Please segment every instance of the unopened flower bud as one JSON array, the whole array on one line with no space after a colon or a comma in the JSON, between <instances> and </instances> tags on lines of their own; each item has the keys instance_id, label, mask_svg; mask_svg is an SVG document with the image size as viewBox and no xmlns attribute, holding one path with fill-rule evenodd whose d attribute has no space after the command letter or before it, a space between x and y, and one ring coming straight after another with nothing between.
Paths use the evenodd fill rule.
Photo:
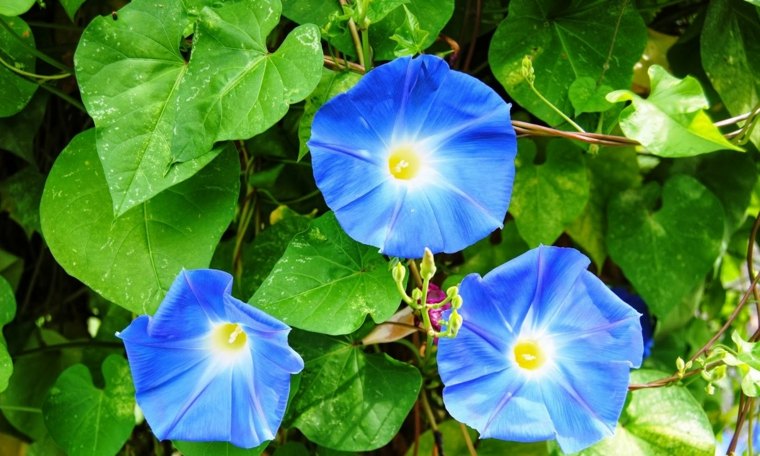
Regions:
<instances>
[{"instance_id":1,"label":"unopened flower bud","mask_svg":"<svg viewBox=\"0 0 760 456\"><path fill-rule=\"evenodd\" d=\"M420 273L423 279L430 280L435 275L436 271L436 267L434 258L433 254L430 249L426 247L424 253L421 263L420 268Z\"/></svg>"},{"instance_id":2,"label":"unopened flower bud","mask_svg":"<svg viewBox=\"0 0 760 456\"><path fill-rule=\"evenodd\" d=\"M453 309L457 309L461 308L463 302L463 298L459 295L452 297L451 301Z\"/></svg>"},{"instance_id":3,"label":"unopened flower bud","mask_svg":"<svg viewBox=\"0 0 760 456\"><path fill-rule=\"evenodd\" d=\"M423 292L418 288L414 288L416 289L412 290L412 294L411 296L414 301L419 302L422 298Z\"/></svg>"},{"instance_id":4,"label":"unopened flower bud","mask_svg":"<svg viewBox=\"0 0 760 456\"><path fill-rule=\"evenodd\" d=\"M399 283L403 283L405 276L406 272L406 268L399 262L393 267L392 271L392 275L395 282Z\"/></svg>"},{"instance_id":5,"label":"unopened flower bud","mask_svg":"<svg viewBox=\"0 0 760 456\"><path fill-rule=\"evenodd\" d=\"M521 64L521 72L523 77L529 84L533 84L535 80L535 76L531 58L527 55L523 57Z\"/></svg>"}]
</instances>

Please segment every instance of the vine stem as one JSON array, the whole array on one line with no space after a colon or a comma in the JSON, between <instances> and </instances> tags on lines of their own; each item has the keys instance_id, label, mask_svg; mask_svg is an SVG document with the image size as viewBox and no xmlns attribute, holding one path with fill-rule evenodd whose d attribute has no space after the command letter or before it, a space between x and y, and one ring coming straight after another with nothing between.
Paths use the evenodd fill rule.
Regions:
<instances>
[{"instance_id":1,"label":"vine stem","mask_svg":"<svg viewBox=\"0 0 760 456\"><path fill-rule=\"evenodd\" d=\"M364 57L363 47L361 39L357 28L353 18L349 18L348 23L349 30L353 41L359 63L362 67L366 68ZM341 7L349 5L346 0L339 0Z\"/></svg>"},{"instance_id":2,"label":"vine stem","mask_svg":"<svg viewBox=\"0 0 760 456\"><path fill-rule=\"evenodd\" d=\"M362 74L366 73L366 70L364 66L353 62L350 62L344 59L338 59L330 56L324 55L324 65L330 69L339 70L346 70L346 69Z\"/></svg>"}]
</instances>

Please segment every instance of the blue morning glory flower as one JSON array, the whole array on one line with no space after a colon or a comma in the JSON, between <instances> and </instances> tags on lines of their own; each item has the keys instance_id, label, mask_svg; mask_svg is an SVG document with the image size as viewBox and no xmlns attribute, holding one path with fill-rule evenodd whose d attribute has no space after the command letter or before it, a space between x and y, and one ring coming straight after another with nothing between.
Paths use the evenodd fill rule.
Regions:
<instances>
[{"instance_id":1,"label":"blue morning glory flower","mask_svg":"<svg viewBox=\"0 0 760 456\"><path fill-rule=\"evenodd\" d=\"M650 355L652 347L654 344L653 334L654 328L652 317L644 300L638 295L632 293L623 287L613 287L612 291L625 302L631 306L641 314L640 320L642 328L643 348L644 346L643 357L645 359Z\"/></svg>"},{"instance_id":2,"label":"blue morning glory flower","mask_svg":"<svg viewBox=\"0 0 760 456\"><path fill-rule=\"evenodd\" d=\"M492 89L473 77L450 69L444 60L429 54L415 58L403 57L372 70L350 90L333 98L319 109L314 118L308 146L311 152L314 176L327 204L335 213L342 228L357 241L378 247L383 254L407 258L420 258L427 245L434 253L458 251L474 243L501 226L509 203L514 176L514 160L516 152L516 136L510 120L509 107Z\"/></svg>"},{"instance_id":3,"label":"blue morning glory flower","mask_svg":"<svg viewBox=\"0 0 760 456\"><path fill-rule=\"evenodd\" d=\"M299 355L288 346L287 339L290 328L267 314L230 296L232 277L224 271L202 269L180 272L154 316L141 315L118 335L124 341L136 389L136 399L157 438L196 441L226 441L243 448L251 448L273 438L281 422L287 404L291 374L300 372L304 365Z\"/></svg>"},{"instance_id":4,"label":"blue morning glory flower","mask_svg":"<svg viewBox=\"0 0 760 456\"><path fill-rule=\"evenodd\" d=\"M493 270L483 278L474 273L465 277L459 290L464 302L460 310L464 322L456 338L439 340L438 360L439 370L444 385L443 396L446 408L454 418L478 430L482 437L525 442L556 439L564 452L577 452L613 433L626 397L631 367L638 367L642 359L642 339L638 312L622 301L586 268L590 260L574 249L540 246Z\"/></svg>"}]
</instances>

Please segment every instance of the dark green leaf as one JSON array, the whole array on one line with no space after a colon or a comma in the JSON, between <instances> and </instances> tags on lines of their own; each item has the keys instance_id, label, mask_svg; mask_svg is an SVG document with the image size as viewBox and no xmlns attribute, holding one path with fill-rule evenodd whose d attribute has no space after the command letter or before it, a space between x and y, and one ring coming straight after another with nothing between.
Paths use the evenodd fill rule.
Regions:
<instances>
[{"instance_id":1,"label":"dark green leaf","mask_svg":"<svg viewBox=\"0 0 760 456\"><path fill-rule=\"evenodd\" d=\"M732 115L739 115L753 110L760 102L760 19L756 8L741 0L717 0L709 3L700 40L702 64L709 79ZM760 129L755 128L752 138L755 145L760 148Z\"/></svg>"},{"instance_id":2,"label":"dark green leaf","mask_svg":"<svg viewBox=\"0 0 760 456\"><path fill-rule=\"evenodd\" d=\"M219 157L191 179L168 190L114 219L103 171L95 149L95 131L89 130L78 135L60 155L48 177L40 209L43 233L54 257L66 270L106 298L136 313L153 313L181 268L191 269L208 266L215 247L233 215L238 193L238 161L233 148L227 148Z\"/></svg>"},{"instance_id":3,"label":"dark green leaf","mask_svg":"<svg viewBox=\"0 0 760 456\"><path fill-rule=\"evenodd\" d=\"M127 361L120 355L111 355L103 361L102 370L105 381L104 389L96 388L93 384L91 374L86 366L78 364L68 368L59 376L43 405L43 413L46 425L53 439L71 456L96 456L108 454L116 454L130 435L135 423L134 409L135 405L134 388Z\"/></svg>"},{"instance_id":4,"label":"dark green leaf","mask_svg":"<svg viewBox=\"0 0 760 456\"><path fill-rule=\"evenodd\" d=\"M703 280L719 253L724 227L724 216L720 201L706 188L696 180L686 175L676 175L669 179L662 190L662 206L657 210L656 205L660 196L660 187L654 181L641 188L628 190L613 198L608 208L608 231L607 244L610 256L617 263L656 316L665 317L672 309L680 304L687 294Z\"/></svg>"},{"instance_id":5,"label":"dark green leaf","mask_svg":"<svg viewBox=\"0 0 760 456\"><path fill-rule=\"evenodd\" d=\"M510 221L505 223L504 227L499 234L497 242L493 239L493 235L488 237L465 249L463 252L465 259L464 263L456 269L457 274L465 275L471 273L477 273L483 276L495 268L529 250L528 246L520 236L517 230L516 223Z\"/></svg>"},{"instance_id":6,"label":"dark green leaf","mask_svg":"<svg viewBox=\"0 0 760 456\"><path fill-rule=\"evenodd\" d=\"M29 26L21 19L17 17L6 17L2 15L2 7L0 7L0 21L7 25L10 30L0 24L0 57L8 64L19 70L29 73L36 73L36 57L25 49L24 44L31 47L35 47L35 39ZM0 118L11 116L21 111L28 103L37 89L37 85L21 76L4 65L0 65L0 112ZM28 2L21 1L20 3L33 3L33 0ZM20 0L11 0L18 3Z\"/></svg>"},{"instance_id":7,"label":"dark green leaf","mask_svg":"<svg viewBox=\"0 0 760 456\"><path fill-rule=\"evenodd\" d=\"M359 346L344 338L338 338L300 332L294 332L291 338L292 345L302 356L305 362L300 388L292 404L296 427L313 442L334 449L346 451L368 451L382 446L389 442L398 431L416 400L422 381L419 371L412 366L395 360L384 354L365 354Z\"/></svg>"},{"instance_id":8,"label":"dark green leaf","mask_svg":"<svg viewBox=\"0 0 760 456\"><path fill-rule=\"evenodd\" d=\"M327 334L348 334L359 328L368 313L378 323L384 321L392 315L399 306L400 299L386 262L376 248L357 243L341 229L334 215L330 212L312 222L308 230L294 237L288 247L267 278L249 302L292 326L305 330Z\"/></svg>"},{"instance_id":9,"label":"dark green leaf","mask_svg":"<svg viewBox=\"0 0 760 456\"><path fill-rule=\"evenodd\" d=\"M44 92L38 91L32 99L21 112L9 117L0 118L0 148L7 150L23 159L33 166L35 163L33 145L33 141L43 119L48 98Z\"/></svg>"},{"instance_id":10,"label":"dark green leaf","mask_svg":"<svg viewBox=\"0 0 760 456\"><path fill-rule=\"evenodd\" d=\"M32 167L26 167L6 180L0 183L0 210L8 212L11 218L23 228L27 236L31 238L32 232L40 232L39 207L45 180L44 176Z\"/></svg>"},{"instance_id":11,"label":"dark green leaf","mask_svg":"<svg viewBox=\"0 0 760 456\"><path fill-rule=\"evenodd\" d=\"M548 145L545 152L545 163L535 164L537 152L534 142L520 139L518 146L518 155L516 161L516 177L509 211L514 216L518 231L531 248L542 244L551 245L562 233L565 227L581 213L589 197L589 184L581 149L567 140L552 140Z\"/></svg>"},{"instance_id":12,"label":"dark green leaf","mask_svg":"<svg viewBox=\"0 0 760 456\"><path fill-rule=\"evenodd\" d=\"M633 102L620 113L620 126L627 137L638 140L650 153L665 157L687 157L723 149L742 150L725 139L704 110L708 108L709 104L699 83L694 77L688 76L682 80L672 76L660 66L654 65L647 70L651 81L651 92L648 98L644 99L630 90L618 90L608 94L607 99L614 102L629 101Z\"/></svg>"},{"instance_id":13,"label":"dark green leaf","mask_svg":"<svg viewBox=\"0 0 760 456\"><path fill-rule=\"evenodd\" d=\"M74 16L81 6L86 0L61 0L61 4L66 12L66 13L71 20L74 21Z\"/></svg>"},{"instance_id":14,"label":"dark green leaf","mask_svg":"<svg viewBox=\"0 0 760 456\"><path fill-rule=\"evenodd\" d=\"M12 321L14 318L16 310L16 304L14 292L9 283L0 275L0 392L3 392L8 386L8 381L13 372L13 363L7 348L7 344L2 332L3 326Z\"/></svg>"},{"instance_id":15,"label":"dark green leaf","mask_svg":"<svg viewBox=\"0 0 760 456\"><path fill-rule=\"evenodd\" d=\"M571 3L548 0L517 0L510 2L507 18L498 27L492 39L489 51L489 62L493 73L514 100L533 114L552 125L563 124L563 119L534 94L522 76L521 61L525 55L532 57L535 73L535 85L542 94L563 112L568 113L573 109L567 92L572 83L582 77L590 77L597 87L628 88L632 79L634 63L639 60L646 43L646 28L641 18L630 2L619 0L613 2L598 0Z\"/></svg>"},{"instance_id":16,"label":"dark green leaf","mask_svg":"<svg viewBox=\"0 0 760 456\"><path fill-rule=\"evenodd\" d=\"M8 281L14 290L17 289L21 276L24 270L24 260L4 250L0 249L0 275Z\"/></svg>"},{"instance_id":17,"label":"dark green leaf","mask_svg":"<svg viewBox=\"0 0 760 456\"><path fill-rule=\"evenodd\" d=\"M0 410L10 423L19 431L28 436L33 440L42 440L48 433L42 416L42 405L48 393L60 373L69 366L79 362L81 357L81 350L68 349L66 350L47 350L18 357L14 359L13 373L10 379L7 389L0 394ZM41 333L31 335L24 350L33 350L40 347L40 338L45 345L53 345L67 343L68 341L56 333L44 329Z\"/></svg>"},{"instance_id":18,"label":"dark green leaf","mask_svg":"<svg viewBox=\"0 0 760 456\"><path fill-rule=\"evenodd\" d=\"M226 442L201 442L173 441L173 444L182 452L183 456L257 456L263 453L269 443L268 441L255 448L251 449L243 449Z\"/></svg>"},{"instance_id":19,"label":"dark green leaf","mask_svg":"<svg viewBox=\"0 0 760 456\"><path fill-rule=\"evenodd\" d=\"M350 72L335 72L330 70L324 69L318 86L306 100L304 107L304 112L300 120L298 128L298 136L300 142L298 160L301 160L308 152L308 148L306 144L311 135L311 125L315 114L318 109L331 98L351 88L359 81L360 77L358 74Z\"/></svg>"},{"instance_id":20,"label":"dark green leaf","mask_svg":"<svg viewBox=\"0 0 760 456\"><path fill-rule=\"evenodd\" d=\"M638 456L711 456L715 454L715 439L712 428L702 407L694 398L687 389L681 386L670 386L663 388L642 389L630 393L630 400L626 406L613 436L581 452L578 456L604 456L615 455ZM670 374L652 370L632 371L631 383L643 383L665 377Z\"/></svg>"},{"instance_id":21,"label":"dark green leaf","mask_svg":"<svg viewBox=\"0 0 760 456\"><path fill-rule=\"evenodd\" d=\"M707 155L700 161L697 170L696 177L719 198L725 211L728 236L738 229L746 218L746 212L750 202L751 194L758 177L757 169L752 158L746 155L728 151Z\"/></svg>"},{"instance_id":22,"label":"dark green leaf","mask_svg":"<svg viewBox=\"0 0 760 456\"><path fill-rule=\"evenodd\" d=\"M628 188L639 185L641 179L635 151L631 148L602 148L597 155L586 155L585 160L589 173L589 199L581 215L566 227L566 231L577 244L587 252L596 265L600 270L607 255L607 249L605 239L607 231L607 219L606 214L608 201L614 195Z\"/></svg>"},{"instance_id":23,"label":"dark green leaf","mask_svg":"<svg viewBox=\"0 0 760 456\"><path fill-rule=\"evenodd\" d=\"M547 442L524 443L516 442L510 442L494 439L480 440L477 450L478 456L547 456L550 454Z\"/></svg>"}]
</instances>

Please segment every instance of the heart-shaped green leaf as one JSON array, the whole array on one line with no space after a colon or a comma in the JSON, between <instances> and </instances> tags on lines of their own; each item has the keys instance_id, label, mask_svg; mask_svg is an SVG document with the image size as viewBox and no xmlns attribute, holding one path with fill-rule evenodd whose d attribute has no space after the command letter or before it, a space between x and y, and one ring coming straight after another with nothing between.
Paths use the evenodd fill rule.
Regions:
<instances>
[{"instance_id":1,"label":"heart-shaped green leaf","mask_svg":"<svg viewBox=\"0 0 760 456\"><path fill-rule=\"evenodd\" d=\"M105 385L104 390L95 387L89 370L84 364L77 364L66 369L58 378L43 405L43 413L46 425L51 435L59 446L72 456L96 456L108 454L116 454L126 441L135 425L134 409L135 405L134 388L127 361L120 355L109 355L103 363L102 369Z\"/></svg>"},{"instance_id":2,"label":"heart-shaped green leaf","mask_svg":"<svg viewBox=\"0 0 760 456\"><path fill-rule=\"evenodd\" d=\"M709 421L700 403L696 401L687 389L681 386L670 386L663 388L642 389L630 393L630 399L623 412L614 435L579 453L578 456L606 456L610 455L631 456L711 456L715 454L715 437ZM631 383L644 383L669 376L668 374L652 370L639 370L631 373Z\"/></svg>"},{"instance_id":3,"label":"heart-shaped green leaf","mask_svg":"<svg viewBox=\"0 0 760 456\"><path fill-rule=\"evenodd\" d=\"M418 370L412 366L395 360L384 354L365 354L361 347L346 338L336 338L295 331L291 336L291 343L302 356L305 363L300 388L291 405L295 420L294 425L312 441L326 447L343 451L368 451L383 446L395 436L416 400L422 383L422 378Z\"/></svg>"},{"instance_id":4,"label":"heart-shaped green leaf","mask_svg":"<svg viewBox=\"0 0 760 456\"><path fill-rule=\"evenodd\" d=\"M7 64L27 73L35 73L36 59L24 46L35 47L34 37L30 28L23 20L17 17L4 17L0 6L0 56ZM21 76L4 65L0 65L0 114L0 118L11 116L21 111L28 103L37 89L37 85Z\"/></svg>"},{"instance_id":5,"label":"heart-shaped green leaf","mask_svg":"<svg viewBox=\"0 0 760 456\"><path fill-rule=\"evenodd\" d=\"M194 36L192 56L176 99L178 114L172 149L173 161L184 162L198 157L210 149L215 141L248 138L264 131L283 117L291 104L304 99L318 84L323 63L319 29L314 24L307 24L293 29L275 53L268 53L265 39L278 23L280 16L280 3L276 0L262 1L247 0L223 3L218 7L202 9Z\"/></svg>"},{"instance_id":6,"label":"heart-shaped green leaf","mask_svg":"<svg viewBox=\"0 0 760 456\"><path fill-rule=\"evenodd\" d=\"M604 148L594 155L586 155L585 160L589 174L589 199L582 214L566 227L566 231L577 244L587 252L600 271L607 254L606 239L607 227L607 204L611 197L628 188L639 185L641 179L635 151L631 148Z\"/></svg>"},{"instance_id":7,"label":"heart-shaped green leaf","mask_svg":"<svg viewBox=\"0 0 760 456\"><path fill-rule=\"evenodd\" d=\"M318 32L314 26L300 27L292 32L277 52L269 55L265 41L267 34L279 22L279 0L242 0L214 3L214 8L202 6L209 1L197 1L192 4L154 0L136 0L119 10L117 20L110 16L95 18L84 32L74 57L83 102L98 128L97 147L113 202L113 211L119 215L195 174L216 155L211 152L214 141L228 139L243 139L265 130L285 114L290 103L303 98L315 87L319 79L322 56ZM194 21L199 21L193 40L192 58L188 65L179 48Z\"/></svg>"},{"instance_id":8,"label":"heart-shaped green leaf","mask_svg":"<svg viewBox=\"0 0 760 456\"><path fill-rule=\"evenodd\" d=\"M551 245L562 233L566 225L574 220L582 211L589 197L589 184L581 150L567 140L552 140L548 145L545 152L545 163L535 164L537 152L534 142L520 139L516 163L516 174L513 195L509 210L514 217L520 234L530 247L535 247L541 244Z\"/></svg>"},{"instance_id":9,"label":"heart-shaped green leaf","mask_svg":"<svg viewBox=\"0 0 760 456\"><path fill-rule=\"evenodd\" d=\"M525 55L532 57L535 74L535 85L546 98L566 114L573 111L567 89L580 77L590 77L597 86L609 86L614 89L629 88L633 74L633 64L639 60L646 44L646 28L639 14L630 2L611 2L600 0L584 1L582 7L568 7L568 3L549 0L514 0L509 3L507 18L498 27L491 41L488 60L495 76L515 101L543 120L552 125L562 124L563 119L535 95L522 75L522 60Z\"/></svg>"},{"instance_id":10,"label":"heart-shaped green leaf","mask_svg":"<svg viewBox=\"0 0 760 456\"><path fill-rule=\"evenodd\" d=\"M7 345L2 333L2 329L4 325L12 321L15 315L16 307L15 295L9 283L4 278L0 276L0 392L4 391L8 386L8 381L13 372L13 363L7 349Z\"/></svg>"},{"instance_id":11,"label":"heart-shaped green leaf","mask_svg":"<svg viewBox=\"0 0 760 456\"><path fill-rule=\"evenodd\" d=\"M369 313L376 322L383 322L392 315L399 306L400 299L386 261L376 248L360 244L349 237L340 227L334 215L330 212L313 221L308 230L295 236L267 278L249 302L290 325L304 330L329 334L348 334L359 328Z\"/></svg>"},{"instance_id":12,"label":"heart-shaped green leaf","mask_svg":"<svg viewBox=\"0 0 760 456\"><path fill-rule=\"evenodd\" d=\"M654 181L641 188L628 190L614 197L608 207L608 229L607 244L610 256L617 263L656 316L664 317L683 300L686 295L703 280L719 253L724 227L724 216L721 204L717 197L694 178L684 175L675 175L667 181L662 190L662 205L659 210L655 207L660 196L660 186Z\"/></svg>"},{"instance_id":13,"label":"heart-shaped green leaf","mask_svg":"<svg viewBox=\"0 0 760 456\"><path fill-rule=\"evenodd\" d=\"M53 255L69 274L79 279L106 298L136 313L153 313L181 268L208 267L215 247L233 216L237 199L239 166L236 154L231 147L191 179L167 190L114 219L103 170L96 151L94 130L88 130L75 137L58 158L48 177L40 208L42 230Z\"/></svg>"},{"instance_id":14,"label":"heart-shaped green leaf","mask_svg":"<svg viewBox=\"0 0 760 456\"><path fill-rule=\"evenodd\" d=\"M607 99L613 102L629 101L633 102L620 113L620 126L626 136L638 140L650 153L666 157L683 157L701 154L723 149L742 150L725 139L704 110L708 108L709 104L699 83L694 77L688 76L682 80L670 75L665 69L657 65L652 65L648 71L651 83L651 92L648 98L644 99L630 90L618 90L608 94Z\"/></svg>"}]
</instances>

